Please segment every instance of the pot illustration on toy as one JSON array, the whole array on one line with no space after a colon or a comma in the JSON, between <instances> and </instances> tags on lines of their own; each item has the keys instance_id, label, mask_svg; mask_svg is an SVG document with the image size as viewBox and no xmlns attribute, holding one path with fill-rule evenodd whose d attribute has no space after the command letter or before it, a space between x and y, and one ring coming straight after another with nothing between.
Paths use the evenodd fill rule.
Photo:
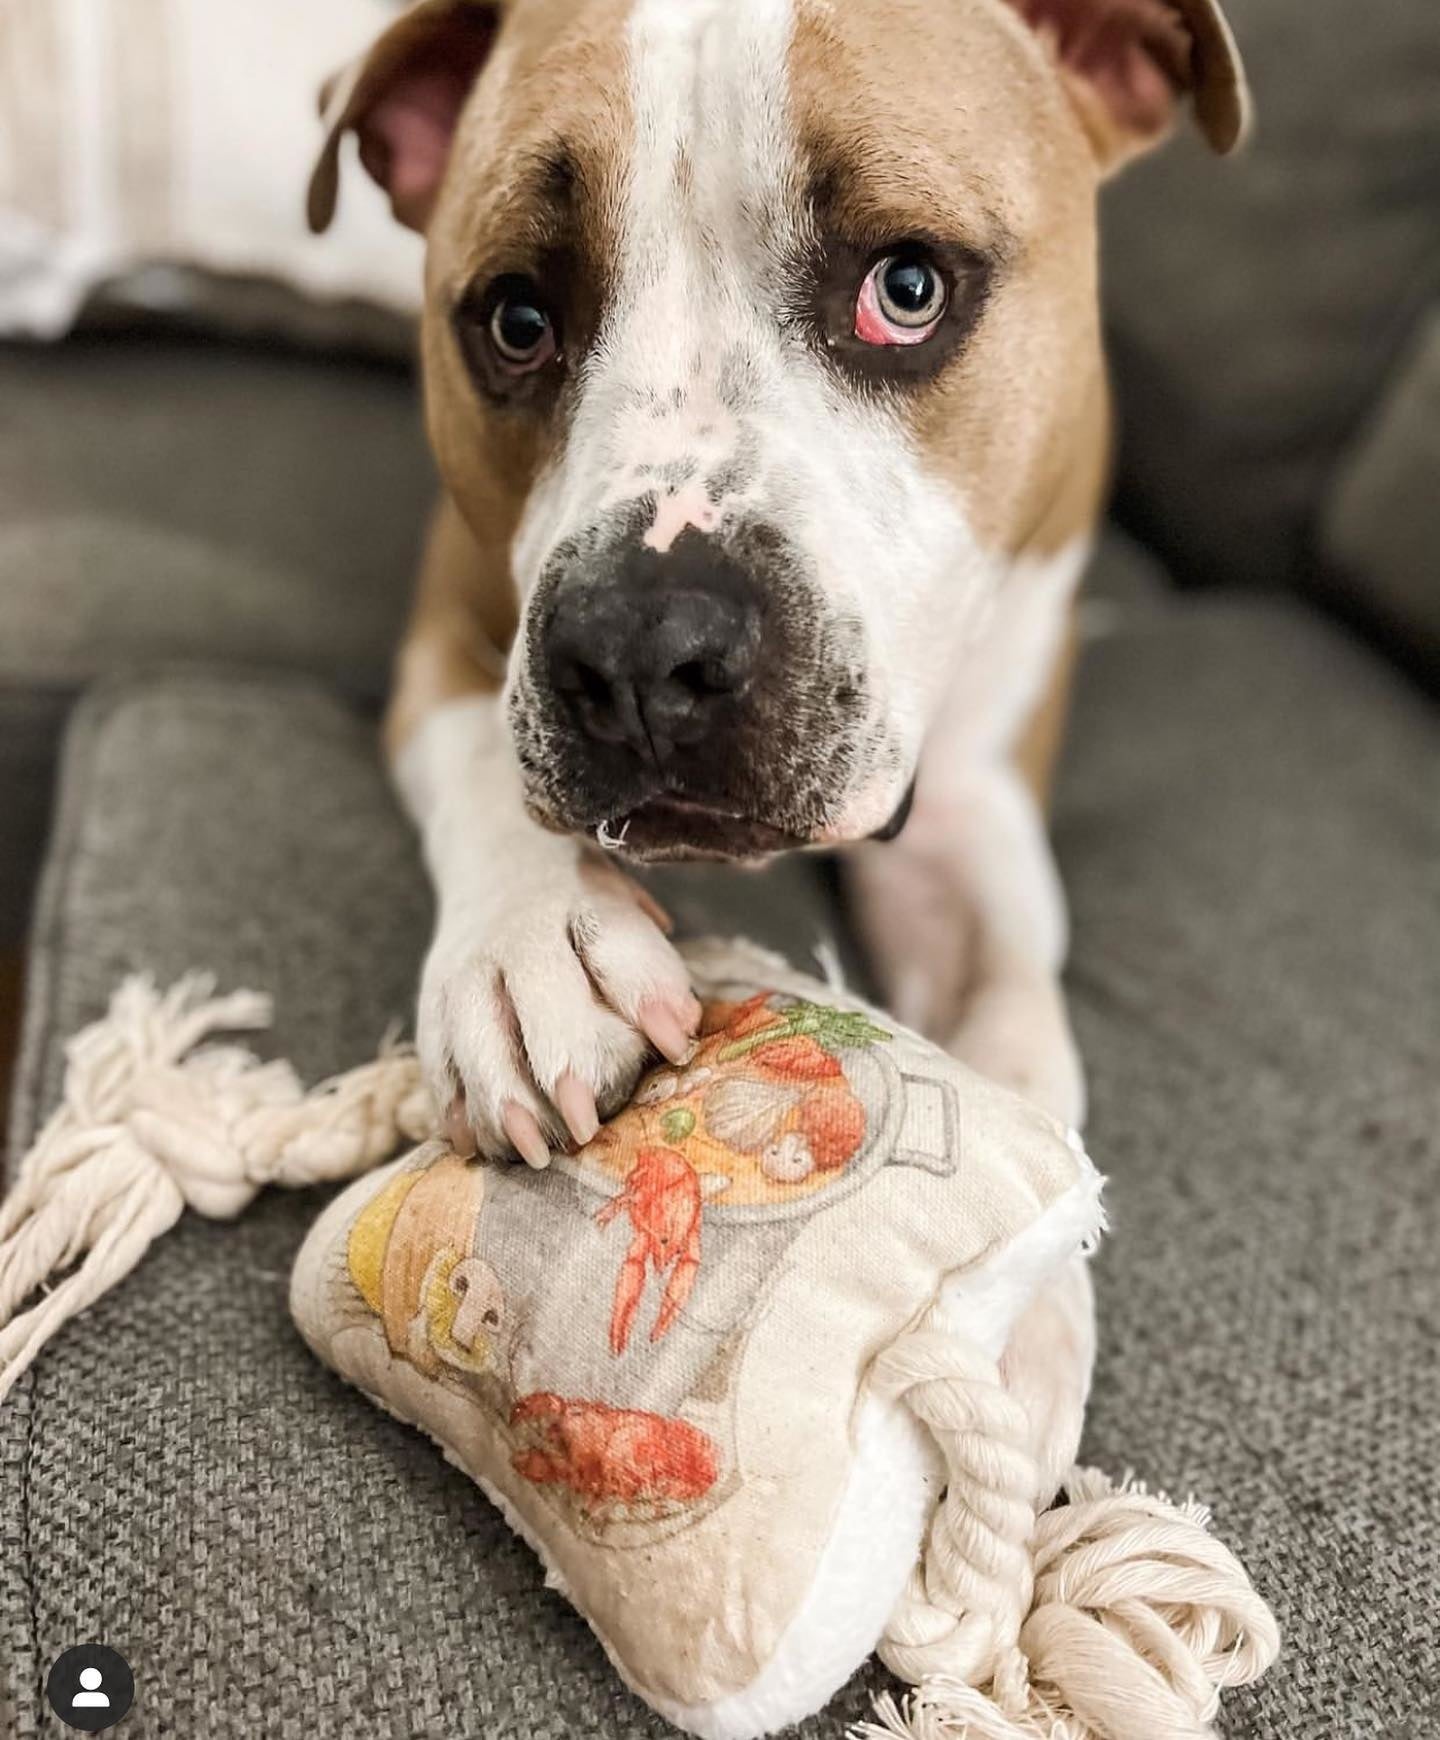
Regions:
<instances>
[{"instance_id":1,"label":"pot illustration on toy","mask_svg":"<svg viewBox=\"0 0 1440 1740\"><path fill-rule=\"evenodd\" d=\"M864 1013L763 992L708 1004L696 1053L687 1065L657 1067L642 1081L631 1103L580 1152L557 1163L586 1190L600 1192L617 1205L601 1224L643 1203L653 1216L662 1200L667 1205L666 1226L673 1226L683 1198L685 1225L741 1225L805 1219L866 1183L886 1163L918 1165L941 1173L951 1169L953 1097L943 1093L933 1108L935 1133L921 1145L902 1139L911 1082L884 1051L893 1036ZM658 1149L673 1156L662 1165L650 1156Z\"/></svg>"},{"instance_id":2,"label":"pot illustration on toy","mask_svg":"<svg viewBox=\"0 0 1440 1740\"><path fill-rule=\"evenodd\" d=\"M610 1173L625 1165L618 1190L593 1215L602 1229L624 1214L633 1233L614 1286L608 1341L614 1355L624 1355L650 1274L664 1278L660 1304L649 1331L650 1343L662 1341L692 1294L700 1267L707 1200L720 1204L730 1195L777 1207L814 1192L855 1158L866 1138L867 1109L846 1077L840 1054L888 1041L891 1035L860 1014L796 1000L777 1009L771 996L758 993L737 1004L712 1005L696 1055L686 1067L651 1072L631 1106L588 1149Z\"/></svg>"},{"instance_id":3,"label":"pot illustration on toy","mask_svg":"<svg viewBox=\"0 0 1440 1740\"><path fill-rule=\"evenodd\" d=\"M742 1488L744 1444L737 1415L752 1339L808 1225L894 1166L953 1172L960 1148L954 1087L905 1067L908 1047L867 1014L756 988L753 983L711 985L697 1048L686 1064L653 1067L629 1103L586 1147L543 1171L461 1160L443 1150L388 1182L353 1225L346 1268L360 1309L393 1355L416 1367L462 1435L465 1409L480 1410L500 1426L510 1473L560 1511L577 1535L617 1549L640 1548L691 1527Z\"/></svg>"},{"instance_id":4,"label":"pot illustration on toy","mask_svg":"<svg viewBox=\"0 0 1440 1740\"><path fill-rule=\"evenodd\" d=\"M764 1177L778 1185L799 1184L817 1174L833 1174L846 1166L861 1148L867 1129L867 1110L847 1079L840 1057L845 1051L890 1040L890 1034L859 1014L798 1002L778 1016L752 998L728 1029L734 1036L716 1051L716 1066L749 1065L745 1073L725 1075L704 1093L702 1104L707 1128L737 1152L757 1155ZM756 1015L770 1017L755 1024Z\"/></svg>"},{"instance_id":5,"label":"pot illustration on toy","mask_svg":"<svg viewBox=\"0 0 1440 1740\"><path fill-rule=\"evenodd\" d=\"M951 1173L959 1146L954 1092L950 1085L907 1073L892 1034L867 1014L775 992L711 990L696 1050L686 1064L652 1068L630 1102L585 1148L513 1187L553 1197L556 1216L584 1217L550 1249L567 1254L565 1277L557 1286L552 1262L528 1318L538 1357L517 1353L516 1387L563 1397L571 1451L562 1458L548 1439L536 1457L533 1420L513 1466L564 1504L576 1532L616 1547L637 1546L685 1528L726 1501L741 1479L735 1410L749 1339L786 1267L788 1249L812 1221L894 1165ZM575 1461L607 1412L651 1423L637 1441L649 1443L662 1422L677 1444L703 1440L714 1477L687 1493L681 1483L631 1503L620 1485L599 1498L593 1460ZM501 1186L495 1208L507 1215L512 1188Z\"/></svg>"}]
</instances>

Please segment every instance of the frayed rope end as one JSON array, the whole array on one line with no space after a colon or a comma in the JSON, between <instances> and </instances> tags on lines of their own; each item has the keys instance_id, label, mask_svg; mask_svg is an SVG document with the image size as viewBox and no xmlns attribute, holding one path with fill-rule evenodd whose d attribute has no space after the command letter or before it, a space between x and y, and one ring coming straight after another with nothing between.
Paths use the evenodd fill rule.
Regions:
<instances>
[{"instance_id":1,"label":"frayed rope end","mask_svg":"<svg viewBox=\"0 0 1440 1740\"><path fill-rule=\"evenodd\" d=\"M129 977L113 993L106 1014L68 1041L62 1101L20 1163L14 1185L0 1208L0 1402L57 1329L121 1280L187 1206L220 1219L237 1214L270 1182L297 1186L352 1177L385 1159L403 1139L421 1140L437 1127L414 1054L388 1033L376 1060L306 1092L287 1063L264 1063L243 1046L203 1044L217 1034L261 1031L272 1022L271 1000L250 990L217 996L212 975L192 972L162 992L148 974ZM40 1298L25 1311L21 1303L44 1288Z\"/></svg>"}]
</instances>

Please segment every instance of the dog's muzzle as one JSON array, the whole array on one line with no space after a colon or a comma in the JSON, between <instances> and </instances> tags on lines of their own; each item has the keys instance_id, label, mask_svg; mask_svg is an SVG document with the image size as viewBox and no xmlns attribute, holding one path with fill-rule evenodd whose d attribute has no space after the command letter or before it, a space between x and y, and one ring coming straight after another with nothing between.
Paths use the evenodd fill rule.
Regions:
<instances>
[{"instance_id":1,"label":"dog's muzzle","mask_svg":"<svg viewBox=\"0 0 1440 1740\"><path fill-rule=\"evenodd\" d=\"M721 537L687 529L666 551L651 547L632 519L617 539L559 552L548 564L527 615L523 665L511 703L511 720L533 810L549 826L592 833L641 857L712 856L754 858L811 842L848 775L854 724L867 703L858 633L826 620L818 594L778 535L753 528Z\"/></svg>"}]
</instances>

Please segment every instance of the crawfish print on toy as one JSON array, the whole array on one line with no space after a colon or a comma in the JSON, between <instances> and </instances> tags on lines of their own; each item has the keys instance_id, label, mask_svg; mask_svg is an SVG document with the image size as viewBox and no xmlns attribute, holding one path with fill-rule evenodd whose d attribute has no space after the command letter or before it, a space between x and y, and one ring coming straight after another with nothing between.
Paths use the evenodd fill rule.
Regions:
<instances>
[{"instance_id":1,"label":"crawfish print on toy","mask_svg":"<svg viewBox=\"0 0 1440 1740\"><path fill-rule=\"evenodd\" d=\"M346 1243L346 1270L362 1308L380 1319L390 1353L484 1408L508 1445L511 1467L564 1511L575 1532L616 1547L675 1532L722 1503L740 1481L732 1416L735 1372L803 1225L895 1163L949 1174L956 1150L952 1088L908 1077L892 1058L891 1034L864 1015L775 992L710 998L695 1054L685 1066L653 1069L626 1108L579 1153L559 1158L548 1173L461 1160L433 1147L393 1177L356 1218ZM926 1101L921 1118L907 1116L916 1094Z\"/></svg>"}]
</instances>

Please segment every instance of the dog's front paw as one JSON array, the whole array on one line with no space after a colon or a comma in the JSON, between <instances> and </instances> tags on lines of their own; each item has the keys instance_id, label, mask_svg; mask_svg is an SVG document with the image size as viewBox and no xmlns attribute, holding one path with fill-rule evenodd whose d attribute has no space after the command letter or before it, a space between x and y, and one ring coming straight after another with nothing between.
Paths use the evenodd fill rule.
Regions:
<instances>
[{"instance_id":1,"label":"dog's front paw","mask_svg":"<svg viewBox=\"0 0 1440 1740\"><path fill-rule=\"evenodd\" d=\"M1083 1069L1068 1019L1060 984L1041 969L996 974L973 987L962 1021L949 1037L948 1050L982 1075L1012 1089L1072 1127L1079 1128L1084 1122L1086 1093Z\"/></svg>"},{"instance_id":2,"label":"dog's front paw","mask_svg":"<svg viewBox=\"0 0 1440 1740\"><path fill-rule=\"evenodd\" d=\"M425 967L419 999L418 1044L423 1066L458 1150L496 1155L516 1151L534 1167L547 1164L554 1146L590 1141L601 1118L624 1104L651 1049L680 1062L692 1051L701 1012L683 962L663 932L664 915L636 884L605 866L576 865L573 875L486 901L483 909L443 915Z\"/></svg>"}]
</instances>

